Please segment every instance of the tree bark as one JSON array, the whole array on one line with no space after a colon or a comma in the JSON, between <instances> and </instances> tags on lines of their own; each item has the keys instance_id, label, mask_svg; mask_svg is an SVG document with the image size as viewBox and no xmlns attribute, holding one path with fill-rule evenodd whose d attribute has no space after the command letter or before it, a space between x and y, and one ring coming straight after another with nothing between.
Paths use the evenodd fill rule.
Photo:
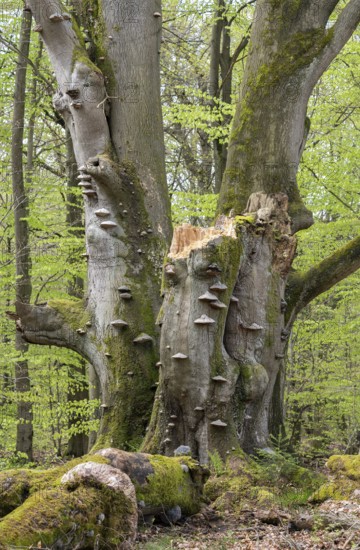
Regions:
<instances>
[{"instance_id":1,"label":"tree bark","mask_svg":"<svg viewBox=\"0 0 360 550\"><path fill-rule=\"evenodd\" d=\"M17 302L18 327L28 342L70 347L92 363L100 380L102 399L102 423L97 446L109 442L117 446L138 443L147 421L158 362L160 378L144 449L171 454L179 444L189 444L194 456L207 463L209 451L218 449L224 456L230 445L242 445L248 452L268 445L270 429L276 430L282 418L283 361L289 332L285 320L285 289L296 246L294 233L311 225L313 218L302 202L295 177L307 134L306 105L316 80L353 30L359 0L350 0L333 29L326 30L327 19L332 10L330 2L314 10L314 3L283 3L258 0L244 79L233 125L216 226L207 230L187 227L176 232L164 270L164 302L159 319L161 329L160 362L158 358L154 314L158 306L158 278L160 257L169 236L168 199L163 197L165 190L161 117L159 98L158 58L161 12L159 2L142 3L129 14L124 2L102 2L101 9L94 3L83 26L93 38L88 56L77 31L67 17L48 18L43 8L36 15L61 89L54 100L71 133L85 196L86 242L88 261L88 292L85 315L82 302L54 303L39 308ZM60 4L52 2L51 6L61 13ZM329 284L336 284L338 275L329 278ZM29 0L34 13L39 3ZM105 107L110 95L111 112Z\"/></svg>"},{"instance_id":2,"label":"tree bark","mask_svg":"<svg viewBox=\"0 0 360 550\"><path fill-rule=\"evenodd\" d=\"M118 446L137 444L142 436L152 403L158 335L153 321L160 304L159 288L162 257L171 234L168 196L166 188L159 77L159 49L161 18L153 14L161 12L159 1L143 2L141 9L129 13L127 2L103 2L101 7L94 1L86 12L76 12L93 44L92 51L86 52L84 40L75 22L63 13L60 3L29 1L30 6L50 57L60 89L54 99L54 104L63 117L71 135L79 171L79 180L84 192L86 251L88 262L87 327L79 324L78 329L83 331L80 353L93 363L100 381L103 404L103 411L98 446L108 443ZM79 333L74 328L67 334L57 334L59 344L78 348ZM47 343L49 339L38 326L26 331L22 335ZM110 324L121 319L127 321L125 325ZM84 349L96 349L95 358ZM141 333L148 334L148 340L143 343ZM122 287L128 287L128 292L118 291ZM75 341L69 343L69 334Z\"/></svg>"},{"instance_id":3,"label":"tree bark","mask_svg":"<svg viewBox=\"0 0 360 550\"><path fill-rule=\"evenodd\" d=\"M30 12L23 11L20 35L20 42L15 81L14 106L12 125L11 159L12 165L12 184L14 204L15 236L16 264L16 300L26 303L30 303L31 295L31 263L29 239L29 229L27 219L28 213L28 198L24 183L23 156L23 144L25 121L25 108L27 61L29 50L32 17ZM30 383L28 362L25 356L28 350L28 345L16 331L15 340L15 346L21 357L15 364L15 388L19 395L17 410L18 421L17 425L16 448L18 452L25 453L31 462L33 455L32 439L33 441L32 404L27 399L23 399L20 395L30 392Z\"/></svg>"}]
</instances>

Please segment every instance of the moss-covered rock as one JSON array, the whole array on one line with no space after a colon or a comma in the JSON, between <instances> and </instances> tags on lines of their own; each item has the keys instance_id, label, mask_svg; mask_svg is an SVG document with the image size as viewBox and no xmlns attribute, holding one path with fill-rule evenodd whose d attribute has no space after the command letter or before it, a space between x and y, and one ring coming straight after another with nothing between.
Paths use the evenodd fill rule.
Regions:
<instances>
[{"instance_id":1,"label":"moss-covered rock","mask_svg":"<svg viewBox=\"0 0 360 550\"><path fill-rule=\"evenodd\" d=\"M103 449L96 454L77 459L59 467L47 470L13 470L0 473L0 500L3 517L0 521L0 550L7 549L9 544L29 547L38 543L55 548L68 549L107 548L122 549L133 548L138 516L138 502L143 514L157 515L180 506L182 516L197 512L201 505L201 492L206 471L188 456L174 458L138 453L129 453L116 449Z\"/></svg>"},{"instance_id":2,"label":"moss-covered rock","mask_svg":"<svg viewBox=\"0 0 360 550\"><path fill-rule=\"evenodd\" d=\"M104 547L105 540L108 548L130 548L129 543L134 541L135 532L129 518L133 510L131 501L121 493L112 491L105 487L92 487L80 485L75 491L63 487L59 487L37 492L26 500L24 504L9 514L0 521L0 548L6 550L9 544L15 544L19 546L36 546L39 541L48 547L67 549L94 547L95 541L100 540L100 547Z\"/></svg>"},{"instance_id":3,"label":"moss-covered rock","mask_svg":"<svg viewBox=\"0 0 360 550\"><path fill-rule=\"evenodd\" d=\"M326 464L330 472L331 477L330 481L324 484L315 492L311 496L309 500L312 502L322 502L328 499L339 500L345 500L353 496L355 490L359 490L360 470L360 455L335 455L330 457Z\"/></svg>"}]
</instances>

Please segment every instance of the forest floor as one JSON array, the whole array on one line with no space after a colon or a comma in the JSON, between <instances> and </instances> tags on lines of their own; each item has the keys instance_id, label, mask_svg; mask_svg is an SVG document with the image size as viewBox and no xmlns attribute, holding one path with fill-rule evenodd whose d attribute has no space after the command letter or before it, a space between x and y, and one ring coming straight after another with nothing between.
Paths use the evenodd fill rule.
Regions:
<instances>
[{"instance_id":1,"label":"forest floor","mask_svg":"<svg viewBox=\"0 0 360 550\"><path fill-rule=\"evenodd\" d=\"M306 506L296 509L265 508L243 509L235 515L229 511L217 513L209 506L204 507L201 512L185 520L182 524L169 527L154 525L140 531L136 548L138 550L261 550L360 550L360 500L338 501L328 500L318 506Z\"/></svg>"}]
</instances>

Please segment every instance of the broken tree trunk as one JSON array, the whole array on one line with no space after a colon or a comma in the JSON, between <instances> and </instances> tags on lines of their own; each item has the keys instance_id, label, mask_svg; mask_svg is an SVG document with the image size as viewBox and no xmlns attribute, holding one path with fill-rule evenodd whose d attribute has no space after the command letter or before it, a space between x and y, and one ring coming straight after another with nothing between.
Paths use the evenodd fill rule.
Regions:
<instances>
[{"instance_id":1,"label":"broken tree trunk","mask_svg":"<svg viewBox=\"0 0 360 550\"><path fill-rule=\"evenodd\" d=\"M223 455L233 446L240 445L246 450L267 446L269 434L269 419L273 389L283 360L286 335L283 331L285 306L284 295L287 274L295 251L295 238L290 235L290 221L287 211L287 196L281 193L270 195L256 193L251 196L247 206L248 215L234 218L220 217L214 228L204 229L185 225L176 230L164 273L164 286L165 298L159 322L162 326L159 369L160 375L154 410L144 446L145 450L159 449L170 456L180 444L190 445L193 454L203 463L208 463L208 454L216 449Z\"/></svg>"}]
</instances>

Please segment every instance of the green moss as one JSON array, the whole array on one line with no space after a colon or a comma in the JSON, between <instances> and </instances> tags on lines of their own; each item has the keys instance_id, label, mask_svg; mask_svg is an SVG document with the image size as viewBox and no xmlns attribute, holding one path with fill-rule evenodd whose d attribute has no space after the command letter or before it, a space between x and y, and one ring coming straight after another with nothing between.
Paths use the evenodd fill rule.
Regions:
<instances>
[{"instance_id":1,"label":"green moss","mask_svg":"<svg viewBox=\"0 0 360 550\"><path fill-rule=\"evenodd\" d=\"M148 505L163 506L165 510L179 504L184 514L189 515L195 513L199 510L201 504L198 492L191 479L188 473L184 472L180 465L185 464L189 469L197 467L196 463L189 457L179 457L171 458L158 455L149 456L150 462L154 469L154 473L148 476L148 484L136 487L137 499L142 500Z\"/></svg>"},{"instance_id":2,"label":"green moss","mask_svg":"<svg viewBox=\"0 0 360 550\"><path fill-rule=\"evenodd\" d=\"M49 300L48 305L57 311L63 317L65 321L69 326L75 330L84 327L86 322L90 321L90 317L89 313L85 310L84 305L82 300L74 300L76 299L68 300L63 299L61 300L51 299L53 300Z\"/></svg>"},{"instance_id":3,"label":"green moss","mask_svg":"<svg viewBox=\"0 0 360 550\"><path fill-rule=\"evenodd\" d=\"M352 480L360 480L360 455L335 455L330 457L327 463L327 466L332 473L339 475L343 475Z\"/></svg>"},{"instance_id":4,"label":"green moss","mask_svg":"<svg viewBox=\"0 0 360 550\"><path fill-rule=\"evenodd\" d=\"M89 461L108 464L107 458L97 455L88 455L81 458L75 459L59 467L46 470L13 470L1 472L0 477L2 511L8 514L0 522L0 548L7 548L9 543L26 546L37 543L40 538L44 544L52 545L66 533L73 532L73 524L94 531L94 536L99 533L109 541L114 537L111 533L112 523L116 532L126 532L127 526L126 520L121 523L121 517L125 518L131 504L124 495L116 493L105 487L86 487L81 484L74 490L69 490L61 485L61 479L64 474L78 464ZM98 524L97 517L102 512L110 520L102 525ZM78 542L77 536L82 536L83 530L77 528L75 538L70 542Z\"/></svg>"},{"instance_id":5,"label":"green moss","mask_svg":"<svg viewBox=\"0 0 360 550\"><path fill-rule=\"evenodd\" d=\"M251 215L243 216L237 215L239 216L235 216L235 220L236 224L240 226L245 224L247 223L252 224L255 222L256 218L256 216L255 215Z\"/></svg>"},{"instance_id":6,"label":"green moss","mask_svg":"<svg viewBox=\"0 0 360 550\"><path fill-rule=\"evenodd\" d=\"M254 495L259 505L264 505L268 506L272 505L275 501L276 500L276 496L271 492L266 489L262 488L255 488L255 495Z\"/></svg>"},{"instance_id":7,"label":"green moss","mask_svg":"<svg viewBox=\"0 0 360 550\"><path fill-rule=\"evenodd\" d=\"M73 543L73 547L82 540L86 532L93 532L89 541L95 542L97 534L108 543L115 542L115 536L129 532L130 526L127 520L127 515L132 505L128 498L124 495L101 487L86 487L81 485L74 491L69 491L64 487L45 490L32 496L19 508L15 510L0 521L0 548L7 548L9 543L23 546L36 545L39 539L48 547L60 541ZM104 514L107 521L101 524L97 521L100 514Z\"/></svg>"}]
</instances>

